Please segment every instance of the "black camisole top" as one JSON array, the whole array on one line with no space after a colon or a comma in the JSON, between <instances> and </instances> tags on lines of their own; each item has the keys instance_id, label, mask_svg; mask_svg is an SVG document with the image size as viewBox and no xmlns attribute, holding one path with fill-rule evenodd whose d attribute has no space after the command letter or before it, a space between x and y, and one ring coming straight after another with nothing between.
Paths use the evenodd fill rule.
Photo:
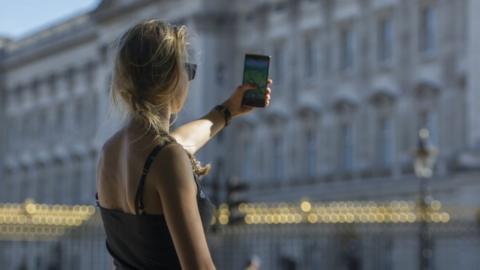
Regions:
<instances>
[{"instance_id":1,"label":"black camisole top","mask_svg":"<svg viewBox=\"0 0 480 270\"><path fill-rule=\"evenodd\" d=\"M135 198L135 214L126 213L120 210L103 208L98 202L98 194L96 194L97 201L97 205L100 210L102 220L106 235L106 246L108 251L113 258L114 265L117 270L130 269L142 269L173 270L182 269L169 231L165 220L163 214L148 214L144 212L143 195L143 191L147 174L151 164L158 153L168 142L164 144L156 146L149 155L145 163L141 178L139 182ZM209 231L213 213L214 205L203 190L198 180L198 175L194 173L194 177L197 187L197 203L205 234Z\"/></svg>"}]
</instances>

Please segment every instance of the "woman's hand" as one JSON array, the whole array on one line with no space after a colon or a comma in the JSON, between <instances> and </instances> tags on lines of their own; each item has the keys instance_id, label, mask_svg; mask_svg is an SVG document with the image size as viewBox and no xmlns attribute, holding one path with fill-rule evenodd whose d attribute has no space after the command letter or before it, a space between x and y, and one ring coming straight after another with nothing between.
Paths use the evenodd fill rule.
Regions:
<instances>
[{"instance_id":1,"label":"woman's hand","mask_svg":"<svg viewBox=\"0 0 480 270\"><path fill-rule=\"evenodd\" d=\"M231 112L232 118L238 116L245 114L252 111L256 107L241 104L244 95L247 90L255 89L257 87L253 84L242 84L236 88L234 92L230 98L229 98L222 104L228 108ZM267 107L270 102L270 95L271 91L270 86L273 81L269 78L267 82L267 87L265 95L265 103Z\"/></svg>"}]
</instances>

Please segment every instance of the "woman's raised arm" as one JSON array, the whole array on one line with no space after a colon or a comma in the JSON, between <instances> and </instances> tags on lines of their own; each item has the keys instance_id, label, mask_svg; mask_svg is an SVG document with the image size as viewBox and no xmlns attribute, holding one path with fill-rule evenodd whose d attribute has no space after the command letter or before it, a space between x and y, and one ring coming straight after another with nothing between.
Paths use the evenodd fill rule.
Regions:
<instances>
[{"instance_id":1,"label":"woman's raised arm","mask_svg":"<svg viewBox=\"0 0 480 270\"><path fill-rule=\"evenodd\" d=\"M204 116L196 120L187 123L174 130L170 133L186 150L193 154L202 147L224 127L224 118L223 114L215 110L212 110ZM245 91L256 88L255 86L250 84L244 84L237 87L231 97L221 104L230 110L232 118L245 114L252 111L254 107L248 106L242 106L241 103ZM270 88L267 88L266 97L267 106L270 99ZM269 79L268 83L269 85L273 82Z\"/></svg>"}]
</instances>

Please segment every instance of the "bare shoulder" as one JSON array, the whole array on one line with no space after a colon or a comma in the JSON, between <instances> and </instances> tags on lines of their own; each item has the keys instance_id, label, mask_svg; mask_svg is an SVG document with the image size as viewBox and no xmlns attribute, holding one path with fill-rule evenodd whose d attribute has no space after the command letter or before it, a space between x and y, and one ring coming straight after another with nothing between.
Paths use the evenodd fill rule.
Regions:
<instances>
[{"instance_id":1,"label":"bare shoulder","mask_svg":"<svg viewBox=\"0 0 480 270\"><path fill-rule=\"evenodd\" d=\"M122 147L121 146L121 131L116 132L116 133L106 140L99 152L96 167L97 178L97 182L107 180L112 181L118 176L116 171L118 160L120 157Z\"/></svg>"},{"instance_id":2,"label":"bare shoulder","mask_svg":"<svg viewBox=\"0 0 480 270\"><path fill-rule=\"evenodd\" d=\"M190 160L184 148L179 143L170 143L162 148L158 155L153 162L151 171L154 175L154 178L158 188L167 189L177 188L195 189L194 182Z\"/></svg>"},{"instance_id":3,"label":"bare shoulder","mask_svg":"<svg viewBox=\"0 0 480 270\"><path fill-rule=\"evenodd\" d=\"M104 152L108 153L113 150L118 149L123 134L123 130L120 130L118 131L106 140L102 147L102 152Z\"/></svg>"}]
</instances>

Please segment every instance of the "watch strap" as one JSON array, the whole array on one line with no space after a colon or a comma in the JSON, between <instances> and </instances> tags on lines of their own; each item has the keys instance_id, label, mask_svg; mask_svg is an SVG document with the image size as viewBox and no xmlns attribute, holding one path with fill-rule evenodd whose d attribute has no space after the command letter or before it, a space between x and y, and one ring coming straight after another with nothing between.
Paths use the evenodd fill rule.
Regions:
<instances>
[{"instance_id":1,"label":"watch strap","mask_svg":"<svg viewBox=\"0 0 480 270\"><path fill-rule=\"evenodd\" d=\"M223 113L225 121L225 125L226 127L229 123L231 118L231 113L229 109L225 106L220 104L218 105L217 105L213 108L216 110Z\"/></svg>"}]
</instances>

